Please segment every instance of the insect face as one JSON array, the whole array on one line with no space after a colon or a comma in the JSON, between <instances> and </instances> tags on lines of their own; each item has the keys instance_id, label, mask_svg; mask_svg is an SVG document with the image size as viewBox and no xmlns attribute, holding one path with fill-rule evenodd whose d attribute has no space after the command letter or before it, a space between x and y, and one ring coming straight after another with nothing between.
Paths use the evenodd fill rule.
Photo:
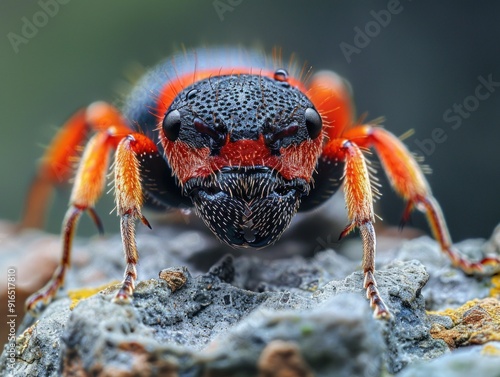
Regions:
<instances>
[{"instance_id":1,"label":"insect face","mask_svg":"<svg viewBox=\"0 0 500 377\"><path fill-rule=\"evenodd\" d=\"M277 240L299 208L301 197L309 193L311 176L321 150L322 132L321 118L312 104L302 92L288 84L287 80L280 80L258 75L243 74L212 77L198 82L180 92L166 113L162 123L163 137L162 142L173 171L182 186L183 194L190 197L198 213L210 229L223 241L233 246L263 247Z\"/></svg>"}]
</instances>

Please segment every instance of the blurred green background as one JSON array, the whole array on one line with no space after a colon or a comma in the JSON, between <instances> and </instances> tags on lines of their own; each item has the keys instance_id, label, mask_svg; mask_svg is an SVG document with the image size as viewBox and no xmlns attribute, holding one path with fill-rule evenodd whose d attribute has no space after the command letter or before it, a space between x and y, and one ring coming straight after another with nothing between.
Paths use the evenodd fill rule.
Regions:
<instances>
[{"instance_id":1,"label":"blurred green background","mask_svg":"<svg viewBox=\"0 0 500 377\"><path fill-rule=\"evenodd\" d=\"M500 220L499 177L500 151L500 88L494 88L489 98L478 102L477 108L455 130L442 118L446 111L475 93L479 75L500 82L500 2L432 1L367 1L363 2L337 1L191 0L187 1L67 0L26 42L13 47L11 32L22 37L23 18L43 24L45 18L38 14L42 9L38 1L3 0L0 4L0 111L2 115L0 143L0 218L17 220L23 206L23 197L35 170L37 161L59 125L77 108L99 99L114 102L125 72L132 62L149 67L183 46L233 44L264 47L268 52L275 46L282 46L285 56L293 53L317 69L333 69L348 79L353 86L358 112L369 112L369 119L385 115L387 128L399 136L412 127L417 132L406 141L412 150L425 155L416 142L432 137L435 128L442 128L448 138L425 158L434 171L429 180L435 194L442 206L455 240L471 237L487 237ZM398 224L404 205L388 188L387 182L383 180L385 188L379 213L387 223ZM70 190L59 190L50 214L47 229L58 233ZM106 214L114 207L109 196L98 207L108 231L116 231L118 220ZM368 41L357 40L358 51L347 60L340 46L345 43L355 47L356 27L372 34ZM389 21L378 13L389 6L400 10ZM427 230L422 216L415 214L413 224ZM89 221L85 220L83 234L89 231Z\"/></svg>"}]
</instances>

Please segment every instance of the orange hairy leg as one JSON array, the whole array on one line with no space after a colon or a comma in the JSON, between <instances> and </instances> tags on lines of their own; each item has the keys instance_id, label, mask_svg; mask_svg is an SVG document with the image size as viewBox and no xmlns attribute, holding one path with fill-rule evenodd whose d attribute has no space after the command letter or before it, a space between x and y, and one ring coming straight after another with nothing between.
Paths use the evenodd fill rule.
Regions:
<instances>
[{"instance_id":1,"label":"orange hairy leg","mask_svg":"<svg viewBox=\"0 0 500 377\"><path fill-rule=\"evenodd\" d=\"M333 72L325 71L314 75L311 81L311 86L307 93L315 105L322 117L325 125L325 135L328 140L319 159L317 170L322 174L316 177L317 188L325 193L321 196L325 200L343 182L349 223L340 236L340 239L356 228L359 229L363 244L363 257L362 264L364 275L364 287L375 317L387 319L391 316L387 307L380 295L374 275L375 267L376 241L375 231L373 226L374 220L373 197L369 174L366 162L362 152L358 146L345 135L345 130L352 126L354 111L349 90L344 80ZM343 165L343 172L336 172Z\"/></svg>"},{"instance_id":2,"label":"orange hairy leg","mask_svg":"<svg viewBox=\"0 0 500 377\"><path fill-rule=\"evenodd\" d=\"M70 206L63 221L62 232L63 236L61 260L58 267L50 281L38 292L29 297L26 303L27 310L35 312L39 303L48 303L55 295L64 282L66 272L70 265L72 242L81 213L87 211L102 232L102 227L99 219L94 210L94 205L101 196L105 185L106 175L109 165L109 156L111 151L116 148L121 140L132 132L118 111L110 105L102 102L96 102L70 119L48 149L42 168L47 169L39 173L36 181L41 179L51 185L59 183L63 177L66 181L71 173L70 159L76 156L76 150L90 131L98 131L87 144L79 163L70 199ZM32 214L28 213L28 218L43 217L39 214ZM29 194L37 194L37 185ZM53 171L49 172L52 165Z\"/></svg>"},{"instance_id":3,"label":"orange hairy leg","mask_svg":"<svg viewBox=\"0 0 500 377\"><path fill-rule=\"evenodd\" d=\"M94 205L102 193L105 183L105 178L109 163L109 154L113 141L113 137L108 133L103 131L98 133L90 139L81 160L75 179L70 201L70 206L63 221L62 234L63 234L62 247L62 256L58 267L49 281L41 290L30 296L26 302L26 309L35 313L39 303L45 304L51 301L59 289L64 283L66 272L70 265L72 242L78 221L83 211L89 211L93 219L99 224L100 223L93 209Z\"/></svg>"},{"instance_id":4,"label":"orange hairy leg","mask_svg":"<svg viewBox=\"0 0 500 377\"><path fill-rule=\"evenodd\" d=\"M30 187L26 200L26 205L20 225L23 228L38 228L42 226L45 212L55 184L61 183L67 181L72 171L74 160L78 154L78 147L82 145L88 134L89 127L86 118L85 111L81 110L71 117L61 129L53 140L50 146L46 151L41 161L37 174Z\"/></svg>"},{"instance_id":5,"label":"orange hairy leg","mask_svg":"<svg viewBox=\"0 0 500 377\"><path fill-rule=\"evenodd\" d=\"M375 231L373 226L374 220L373 199L368 170L363 154L357 145L346 139L333 139L325 145L323 155L332 160L342 160L345 162L344 173L344 186L345 198L349 223L342 233L341 238L357 227L359 229L363 244L363 259L362 264L364 275L364 287L366 290L366 294L374 311L374 317L389 319L390 313L386 305L380 295L374 275L375 267L376 241Z\"/></svg>"},{"instance_id":6,"label":"orange hairy leg","mask_svg":"<svg viewBox=\"0 0 500 377\"><path fill-rule=\"evenodd\" d=\"M67 121L52 141L42 158L37 174L30 187L27 197L24 212L20 224L20 228L38 228L42 226L44 217L54 186L68 181L72 174L75 163L79 155L79 150L84 144L86 139L91 131L104 131L109 127L113 126L115 136L126 134L130 132L119 112L111 105L101 102L97 102L84 109L80 110Z\"/></svg>"},{"instance_id":7,"label":"orange hairy leg","mask_svg":"<svg viewBox=\"0 0 500 377\"><path fill-rule=\"evenodd\" d=\"M152 156L158 153L156 146L153 141L141 134L135 133L127 136L118 145L115 156L115 166L114 170L116 203L117 211L121 219L120 223L123 246L127 264L123 281L122 286L116 295L114 301L122 303L129 302L135 287L135 282L137 278L136 265L138 261L138 256L135 238L135 220L138 219L142 221L144 225L150 227L148 222L141 212L143 201L143 192L141 186L140 163L138 156Z\"/></svg>"},{"instance_id":8,"label":"orange hairy leg","mask_svg":"<svg viewBox=\"0 0 500 377\"><path fill-rule=\"evenodd\" d=\"M404 144L395 136L382 128L368 125L362 125L349 130L343 135L360 147L373 147L376 151L392 186L395 190L407 203L403 216L403 222L407 220L411 211L416 208L425 213L434 237L439 243L441 248L449 257L454 265L469 273L483 273L486 265L491 265L492 272L500 272L500 259L496 257L487 257L478 262L471 262L463 258L453 246L441 208L433 196L429 186L420 167Z\"/></svg>"}]
</instances>

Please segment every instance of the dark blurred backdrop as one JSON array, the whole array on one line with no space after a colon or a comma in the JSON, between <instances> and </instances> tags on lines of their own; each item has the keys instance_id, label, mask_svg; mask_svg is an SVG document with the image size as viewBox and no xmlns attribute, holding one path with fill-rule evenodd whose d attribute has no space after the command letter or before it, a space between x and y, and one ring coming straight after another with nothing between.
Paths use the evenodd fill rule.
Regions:
<instances>
[{"instance_id":1,"label":"dark blurred backdrop","mask_svg":"<svg viewBox=\"0 0 500 377\"><path fill-rule=\"evenodd\" d=\"M500 70L500 2L432 1L321 1L207 0L203 1L59 0L57 8L54 0L30 1L5 0L0 3L0 109L1 115L0 158L0 218L17 220L23 205L23 198L40 156L59 125L77 108L99 99L114 101L127 69L133 63L150 66L183 46L232 44L263 47L269 51L275 46L282 46L285 55L295 52L300 60L309 62L316 69L333 69L352 82L358 113L367 112L371 118L386 116L385 126L399 136L413 127L415 134L405 141L413 151L425 156L433 171L429 181L446 215L452 235L456 241L468 237L487 237L500 219L499 181L500 103ZM398 224L404 205L388 188L387 182L383 180L385 188L379 213L387 223ZM58 232L70 191L60 190L50 214L48 230ZM98 208L109 232L117 229L115 216L105 216L114 207L109 197ZM427 229L423 216L413 215L414 225Z\"/></svg>"}]
</instances>

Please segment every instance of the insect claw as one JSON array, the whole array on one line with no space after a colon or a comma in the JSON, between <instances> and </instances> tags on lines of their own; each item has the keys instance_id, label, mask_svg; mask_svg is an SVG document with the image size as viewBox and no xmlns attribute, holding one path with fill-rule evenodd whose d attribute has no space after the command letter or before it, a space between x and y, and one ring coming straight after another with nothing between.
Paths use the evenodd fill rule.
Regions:
<instances>
[{"instance_id":1,"label":"insect claw","mask_svg":"<svg viewBox=\"0 0 500 377\"><path fill-rule=\"evenodd\" d=\"M500 272L500 257L494 256L487 256L484 258L479 262L483 268L487 266L491 270L491 274L494 274Z\"/></svg>"},{"instance_id":2,"label":"insect claw","mask_svg":"<svg viewBox=\"0 0 500 377\"><path fill-rule=\"evenodd\" d=\"M30 313L34 317L38 317L52 300L61 287L53 282L49 281L46 286L39 291L35 293L28 297L26 301L25 306L26 311Z\"/></svg>"},{"instance_id":3,"label":"insect claw","mask_svg":"<svg viewBox=\"0 0 500 377\"><path fill-rule=\"evenodd\" d=\"M104 235L104 228L101 220L94 208L90 207L86 209L89 215L95 224L97 228L100 235Z\"/></svg>"},{"instance_id":4,"label":"insect claw","mask_svg":"<svg viewBox=\"0 0 500 377\"><path fill-rule=\"evenodd\" d=\"M140 219L142 223L150 229L152 229L152 228L149 222L145 217L141 215Z\"/></svg>"},{"instance_id":5,"label":"insect claw","mask_svg":"<svg viewBox=\"0 0 500 377\"><path fill-rule=\"evenodd\" d=\"M390 320L392 316L391 314L383 302L378 302L373 304L375 308L373 314L374 318L377 319Z\"/></svg>"},{"instance_id":6,"label":"insect claw","mask_svg":"<svg viewBox=\"0 0 500 377\"><path fill-rule=\"evenodd\" d=\"M29 312L32 316L36 317L41 311L43 303L41 302L41 298L40 294L38 294L34 296L31 296L26 300L25 307L26 312Z\"/></svg>"},{"instance_id":7,"label":"insect claw","mask_svg":"<svg viewBox=\"0 0 500 377\"><path fill-rule=\"evenodd\" d=\"M400 221L398 228L398 229L400 232L403 231L404 228L407 222L406 220L402 218Z\"/></svg>"},{"instance_id":8,"label":"insect claw","mask_svg":"<svg viewBox=\"0 0 500 377\"><path fill-rule=\"evenodd\" d=\"M411 213L414 207L414 204L410 201L408 201L404 210L403 213L399 226L399 230L402 231L404 227L407 223L411 223Z\"/></svg>"},{"instance_id":9,"label":"insect claw","mask_svg":"<svg viewBox=\"0 0 500 377\"><path fill-rule=\"evenodd\" d=\"M354 223L351 223L346 226L346 227L340 234L338 239L339 241L347 235L354 229L355 225Z\"/></svg>"},{"instance_id":10,"label":"insect claw","mask_svg":"<svg viewBox=\"0 0 500 377\"><path fill-rule=\"evenodd\" d=\"M122 305L129 304L131 301L130 295L129 295L124 292L120 291L112 300L112 302L118 304Z\"/></svg>"}]
</instances>

